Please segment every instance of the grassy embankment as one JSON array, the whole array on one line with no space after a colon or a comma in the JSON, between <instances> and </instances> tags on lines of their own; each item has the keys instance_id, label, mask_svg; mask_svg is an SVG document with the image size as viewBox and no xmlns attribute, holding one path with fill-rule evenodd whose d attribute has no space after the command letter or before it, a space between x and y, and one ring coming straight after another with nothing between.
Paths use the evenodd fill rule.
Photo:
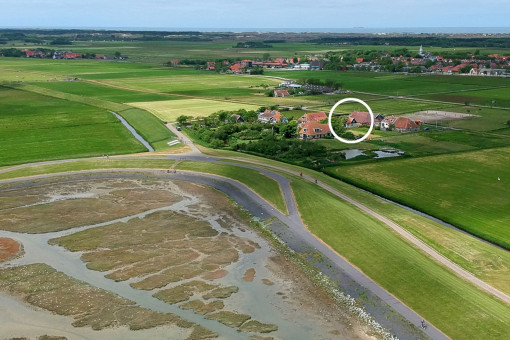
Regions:
<instances>
[{"instance_id":1,"label":"grassy embankment","mask_svg":"<svg viewBox=\"0 0 510 340\"><path fill-rule=\"evenodd\" d=\"M244 184L270 203L283 213L287 213L287 208L279 184L274 180L253 169L242 168L231 165L206 163L207 162L185 161L178 164L176 168L180 170L185 170L201 172L214 174L234 179Z\"/></svg>"},{"instance_id":2,"label":"grassy embankment","mask_svg":"<svg viewBox=\"0 0 510 340\"><path fill-rule=\"evenodd\" d=\"M451 337L457 339L489 338L494 339L502 339L506 337L506 326L510 321L510 307L504 303L472 286L432 260L379 222L361 213L353 207L313 184L297 179L291 183L302 218L312 232L390 292ZM320 205L316 198L320 196Z\"/></svg>"}]
</instances>

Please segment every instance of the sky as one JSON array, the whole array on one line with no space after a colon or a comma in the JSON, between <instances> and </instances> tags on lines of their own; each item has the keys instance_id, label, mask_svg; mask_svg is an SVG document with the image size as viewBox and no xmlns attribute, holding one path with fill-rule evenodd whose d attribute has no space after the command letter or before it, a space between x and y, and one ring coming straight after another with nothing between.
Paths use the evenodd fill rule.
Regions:
<instances>
[{"instance_id":1,"label":"sky","mask_svg":"<svg viewBox=\"0 0 510 340\"><path fill-rule=\"evenodd\" d=\"M472 0L392 0L388 1L378 0L251 0L179 0L70 0L0 0L1 27L82 28L242 28L250 29L261 28L341 28L364 27L370 28L389 27L509 27L510 0L485 0L481 2Z\"/></svg>"}]
</instances>

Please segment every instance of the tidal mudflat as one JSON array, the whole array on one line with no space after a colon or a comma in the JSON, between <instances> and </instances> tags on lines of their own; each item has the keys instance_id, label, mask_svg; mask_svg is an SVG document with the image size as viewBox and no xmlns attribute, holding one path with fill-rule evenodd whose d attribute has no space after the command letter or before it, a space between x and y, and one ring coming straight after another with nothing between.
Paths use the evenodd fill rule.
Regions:
<instances>
[{"instance_id":1,"label":"tidal mudflat","mask_svg":"<svg viewBox=\"0 0 510 340\"><path fill-rule=\"evenodd\" d=\"M367 329L309 280L296 264L276 250L252 228L249 216L224 194L208 187L188 182L150 179L85 179L78 177L73 180L43 182L28 186L0 188L1 215L0 220L0 237L13 240L24 252L23 256L8 258L0 264L0 296L6 303L0 305L1 338L49 334L71 338L131 338L150 336L155 338L202 339L218 337L227 339L296 338L332 339L345 338L368 338ZM13 320L23 318L27 327L17 327Z\"/></svg>"}]
</instances>

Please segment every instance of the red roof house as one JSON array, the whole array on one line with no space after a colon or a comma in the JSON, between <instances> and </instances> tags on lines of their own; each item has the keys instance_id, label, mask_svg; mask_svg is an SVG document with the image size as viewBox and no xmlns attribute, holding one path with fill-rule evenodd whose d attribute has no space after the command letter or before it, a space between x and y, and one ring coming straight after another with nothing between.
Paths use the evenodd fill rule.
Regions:
<instances>
[{"instance_id":1,"label":"red roof house","mask_svg":"<svg viewBox=\"0 0 510 340\"><path fill-rule=\"evenodd\" d=\"M404 117L400 117L395 120L394 124L395 126L395 130L399 132L406 132L419 131L419 127L417 123L408 118Z\"/></svg>"},{"instance_id":2,"label":"red roof house","mask_svg":"<svg viewBox=\"0 0 510 340\"><path fill-rule=\"evenodd\" d=\"M346 127L351 128L353 128L365 125L369 125L371 124L371 120L370 115L368 112L363 112L355 111L350 114L346 123Z\"/></svg>"},{"instance_id":3,"label":"red roof house","mask_svg":"<svg viewBox=\"0 0 510 340\"><path fill-rule=\"evenodd\" d=\"M307 113L298 119L301 123L307 123L313 121L320 122L320 121L328 118L328 116L323 112L316 112L314 113Z\"/></svg>"},{"instance_id":4,"label":"red roof house","mask_svg":"<svg viewBox=\"0 0 510 340\"><path fill-rule=\"evenodd\" d=\"M286 97L290 95L288 91L286 90L274 90L274 97Z\"/></svg>"},{"instance_id":5,"label":"red roof house","mask_svg":"<svg viewBox=\"0 0 510 340\"><path fill-rule=\"evenodd\" d=\"M318 139L323 138L327 136L331 136L332 135L330 130L328 124L322 124L317 121L311 121L304 124L301 128L299 132L299 138L304 139Z\"/></svg>"}]
</instances>

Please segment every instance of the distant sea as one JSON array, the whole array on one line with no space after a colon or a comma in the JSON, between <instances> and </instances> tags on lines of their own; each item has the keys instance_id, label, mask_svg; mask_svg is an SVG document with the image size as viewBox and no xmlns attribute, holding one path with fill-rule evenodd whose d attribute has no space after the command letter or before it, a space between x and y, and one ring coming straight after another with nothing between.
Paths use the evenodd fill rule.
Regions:
<instances>
[{"instance_id":1,"label":"distant sea","mask_svg":"<svg viewBox=\"0 0 510 340\"><path fill-rule=\"evenodd\" d=\"M384 28L364 27L340 28L208 28L186 27L5 27L3 28L34 29L38 28L43 29L83 29L106 30L144 31L188 31L211 32L279 32L302 33L306 32L321 33L373 33L377 34L394 33L409 33L414 34L427 33L431 34L438 33L488 33L505 33L510 34L510 27L388 27Z\"/></svg>"}]
</instances>

